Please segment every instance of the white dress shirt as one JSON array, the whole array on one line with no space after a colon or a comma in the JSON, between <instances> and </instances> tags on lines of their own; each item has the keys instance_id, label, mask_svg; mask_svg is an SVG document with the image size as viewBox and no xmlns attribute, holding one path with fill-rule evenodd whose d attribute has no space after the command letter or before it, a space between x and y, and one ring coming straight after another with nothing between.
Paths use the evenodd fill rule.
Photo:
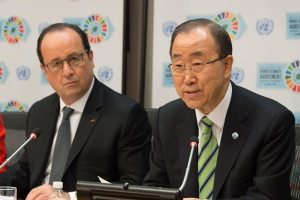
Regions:
<instances>
[{"instance_id":1,"label":"white dress shirt","mask_svg":"<svg viewBox=\"0 0 300 200\"><path fill-rule=\"evenodd\" d=\"M220 146L221 139L223 131L225 120L228 109L230 102L232 94L232 87L231 83L230 83L225 95L223 99L214 110L213 110L207 115L203 114L202 112L197 109L195 109L195 111L198 124L204 116L207 116L210 120L214 122L213 126L212 127L212 132L216 138L219 146ZM198 129L199 133L199 144L201 144L201 139L202 133L201 128ZM201 149L201 145L198 145L198 153L200 153Z\"/></svg>"},{"instance_id":2,"label":"white dress shirt","mask_svg":"<svg viewBox=\"0 0 300 200\"><path fill-rule=\"evenodd\" d=\"M85 106L92 89L94 84L94 79L93 77L92 83L90 87L86 93L78 100L72 104L71 105L67 105L63 102L61 98L60 99L60 112L57 121L56 128L56 132L54 137L50 154L45 174L44 183L47 184L49 183L50 174L51 170L52 163L54 150L56 142L57 134L60 125L62 120L63 112L63 108L66 106L71 107L75 111L71 114L70 118L71 134L71 144L73 140L74 139L77 128L83 112Z\"/></svg>"}]
</instances>

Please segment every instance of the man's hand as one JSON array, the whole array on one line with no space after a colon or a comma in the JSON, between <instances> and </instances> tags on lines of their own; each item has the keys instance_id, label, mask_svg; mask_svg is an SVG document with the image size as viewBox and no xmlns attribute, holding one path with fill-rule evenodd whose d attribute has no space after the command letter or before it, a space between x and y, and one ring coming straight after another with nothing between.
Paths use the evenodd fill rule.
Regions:
<instances>
[{"instance_id":1,"label":"man's hand","mask_svg":"<svg viewBox=\"0 0 300 200\"><path fill-rule=\"evenodd\" d=\"M50 197L54 192L54 190L52 186L50 185L45 185L47 184L40 186L33 189L32 189L26 198L26 200L42 200L49 199ZM67 194L69 200L69 195L67 192Z\"/></svg>"}]
</instances>

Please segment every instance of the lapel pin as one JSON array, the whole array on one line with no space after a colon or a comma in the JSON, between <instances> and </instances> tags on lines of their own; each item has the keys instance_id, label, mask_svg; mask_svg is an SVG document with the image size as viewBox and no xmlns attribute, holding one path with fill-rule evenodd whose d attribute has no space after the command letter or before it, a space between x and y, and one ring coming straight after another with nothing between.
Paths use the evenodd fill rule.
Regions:
<instances>
[{"instance_id":1,"label":"lapel pin","mask_svg":"<svg viewBox=\"0 0 300 200\"><path fill-rule=\"evenodd\" d=\"M93 125L96 121L93 117L90 121Z\"/></svg>"},{"instance_id":2,"label":"lapel pin","mask_svg":"<svg viewBox=\"0 0 300 200\"><path fill-rule=\"evenodd\" d=\"M232 139L234 139L234 140L238 139L239 135L237 132L233 132L235 133L232 133Z\"/></svg>"}]
</instances>

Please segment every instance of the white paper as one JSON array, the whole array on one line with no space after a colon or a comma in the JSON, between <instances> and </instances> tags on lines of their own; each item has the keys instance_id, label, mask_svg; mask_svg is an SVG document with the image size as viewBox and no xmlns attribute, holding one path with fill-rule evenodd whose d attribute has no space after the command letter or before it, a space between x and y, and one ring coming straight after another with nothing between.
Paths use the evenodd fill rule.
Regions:
<instances>
[{"instance_id":1,"label":"white paper","mask_svg":"<svg viewBox=\"0 0 300 200\"><path fill-rule=\"evenodd\" d=\"M100 183L104 183L111 184L111 183L104 179L99 176L97 176L100 182Z\"/></svg>"}]
</instances>

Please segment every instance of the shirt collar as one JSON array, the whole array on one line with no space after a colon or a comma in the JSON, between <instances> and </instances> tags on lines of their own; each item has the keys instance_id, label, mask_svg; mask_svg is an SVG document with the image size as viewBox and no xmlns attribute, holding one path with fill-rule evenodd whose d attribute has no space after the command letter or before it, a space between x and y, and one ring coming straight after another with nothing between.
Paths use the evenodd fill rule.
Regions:
<instances>
[{"instance_id":1,"label":"shirt collar","mask_svg":"<svg viewBox=\"0 0 300 200\"><path fill-rule=\"evenodd\" d=\"M215 109L207 115L206 116L212 121L213 121L216 126L222 130L223 130L225 119L229 106L232 95L232 87L231 83L230 83L226 92L225 96ZM195 109L197 121L198 123L205 115L197 109Z\"/></svg>"},{"instance_id":2,"label":"shirt collar","mask_svg":"<svg viewBox=\"0 0 300 200\"><path fill-rule=\"evenodd\" d=\"M94 78L93 76L92 82L88 90L81 98L70 105L66 105L60 97L60 110L62 113L63 108L66 106L70 107L74 109L74 112L77 112L82 113L83 111L89 96L93 87L94 83Z\"/></svg>"}]
</instances>

